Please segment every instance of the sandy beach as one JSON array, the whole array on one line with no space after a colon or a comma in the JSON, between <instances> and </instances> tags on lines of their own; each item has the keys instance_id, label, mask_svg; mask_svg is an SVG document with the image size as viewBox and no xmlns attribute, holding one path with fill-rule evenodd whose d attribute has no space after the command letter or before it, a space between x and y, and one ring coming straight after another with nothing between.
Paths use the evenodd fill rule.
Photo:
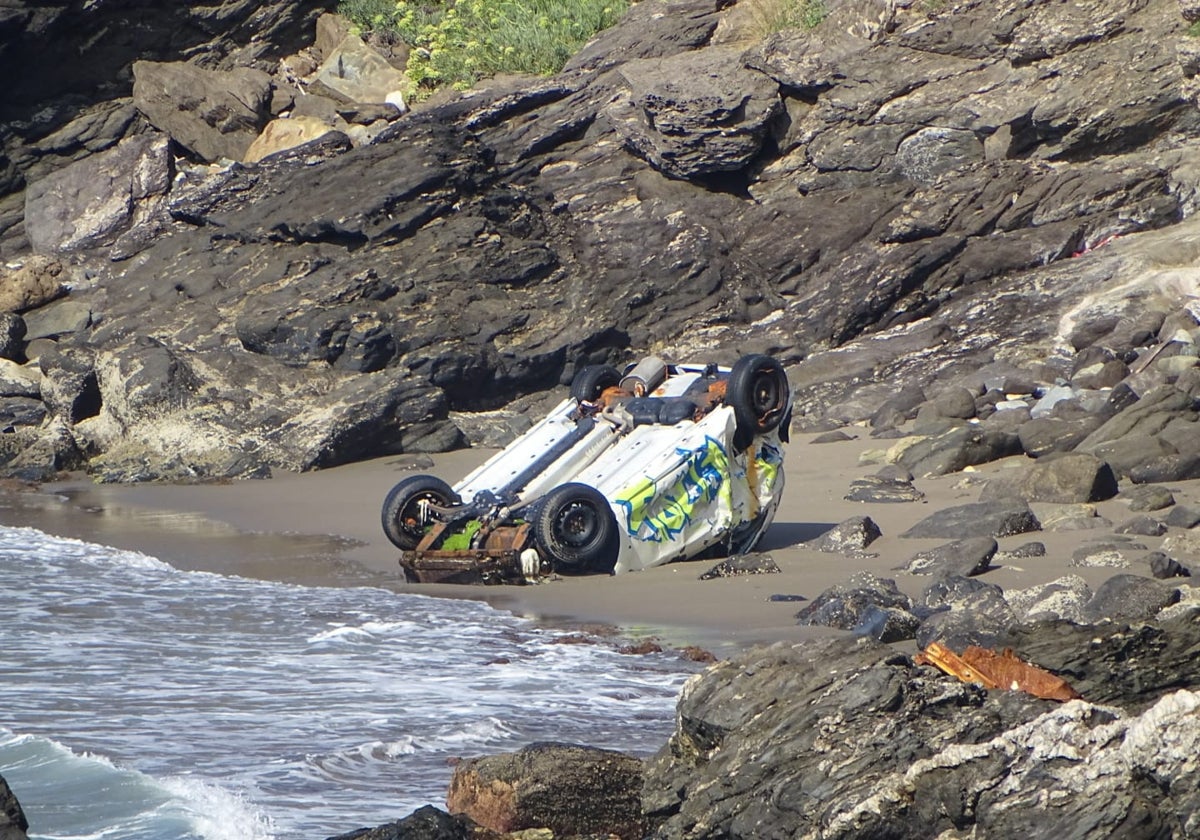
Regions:
<instances>
[{"instance_id":1,"label":"sandy beach","mask_svg":"<svg viewBox=\"0 0 1200 840\"><path fill-rule=\"evenodd\" d=\"M388 488L411 472L412 456L385 458L308 474L278 474L271 479L208 485L94 485L84 477L17 492L10 489L0 499L0 525L34 527L52 534L145 552L185 569L317 585L368 585L435 596L484 599L498 608L553 625L610 625L635 638L652 637L672 646L699 645L721 656L749 644L801 638L820 632L794 624L803 600L772 600L772 596L814 597L860 570L893 578L904 592L918 596L933 579L898 571L915 553L947 541L902 539L900 533L939 508L977 501L984 480L1030 462L1022 457L994 463L975 471L914 481L926 497L922 502L865 504L844 499L852 480L878 472L879 463L863 463L862 453L886 448L892 441L871 439L868 428L846 428L851 440L814 444L814 435L794 435L786 459L787 487L779 514L758 548L774 557L783 573L707 580L698 578L717 561L697 560L621 575L554 579L541 585L492 587L406 584L399 570L397 553L380 530L379 509ZM983 578L1008 590L1046 582L1068 574L1080 574L1093 588L1119 571L1148 574L1148 568L1081 568L1070 565L1072 550L1085 541L1105 535L1133 514L1119 497L1096 505L1099 527L1088 531L1040 532L1001 539L1002 552L1035 540L1046 545L1046 555L992 568ZM884 533L860 558L820 552L801 545L848 517L869 515ZM433 456L435 466L420 468L454 483L493 451L472 449ZM1200 481L1171 486L1180 504L1200 498ZM1152 551L1163 538L1137 538Z\"/></svg>"}]
</instances>

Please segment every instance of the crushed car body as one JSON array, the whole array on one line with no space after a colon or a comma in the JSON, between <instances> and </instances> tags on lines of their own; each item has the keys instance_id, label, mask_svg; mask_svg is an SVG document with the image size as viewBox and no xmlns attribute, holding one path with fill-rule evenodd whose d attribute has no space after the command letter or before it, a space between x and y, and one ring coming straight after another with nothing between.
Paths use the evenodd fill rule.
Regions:
<instances>
[{"instance_id":1,"label":"crushed car body","mask_svg":"<svg viewBox=\"0 0 1200 840\"><path fill-rule=\"evenodd\" d=\"M400 564L408 579L418 582L523 583L553 571L568 574L633 571L711 553L739 554L751 550L774 519L784 486L783 451L790 423L791 393L783 366L771 356L749 355L730 368L709 364L667 364L652 356L621 373L609 366L586 366L575 375L570 395L536 424L453 486L430 474L408 477L392 488L383 505L382 526L390 541L402 550Z\"/></svg>"}]
</instances>

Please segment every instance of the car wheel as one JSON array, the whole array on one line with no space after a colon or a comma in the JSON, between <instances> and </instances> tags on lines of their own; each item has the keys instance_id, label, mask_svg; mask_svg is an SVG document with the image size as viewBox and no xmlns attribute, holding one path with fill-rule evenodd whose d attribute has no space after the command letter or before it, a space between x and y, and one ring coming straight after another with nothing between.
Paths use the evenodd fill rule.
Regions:
<instances>
[{"instance_id":1,"label":"car wheel","mask_svg":"<svg viewBox=\"0 0 1200 840\"><path fill-rule=\"evenodd\" d=\"M394 545L402 550L414 550L424 536L426 524L421 510L421 502L428 502L441 506L460 504L460 499L446 482L434 476L416 475L405 479L394 486L385 498L382 510L382 526L385 534Z\"/></svg>"},{"instance_id":2,"label":"car wheel","mask_svg":"<svg viewBox=\"0 0 1200 840\"><path fill-rule=\"evenodd\" d=\"M568 483L555 488L540 501L533 518L535 539L551 559L556 570L565 573L574 573L611 571L615 564L617 549L617 525L607 499L593 487L577 483Z\"/></svg>"},{"instance_id":3,"label":"car wheel","mask_svg":"<svg viewBox=\"0 0 1200 840\"><path fill-rule=\"evenodd\" d=\"M598 399L605 389L619 384L621 377L619 372L613 367L606 365L590 365L584 367L577 372L572 382L570 395L580 401L592 402Z\"/></svg>"},{"instance_id":4,"label":"car wheel","mask_svg":"<svg viewBox=\"0 0 1200 840\"><path fill-rule=\"evenodd\" d=\"M727 385L726 402L733 407L736 420L734 440L735 447L740 451L748 447L756 435L767 433L778 427L784 418L788 405L789 385L783 366L775 359L769 356L756 354L743 357L732 368Z\"/></svg>"}]
</instances>

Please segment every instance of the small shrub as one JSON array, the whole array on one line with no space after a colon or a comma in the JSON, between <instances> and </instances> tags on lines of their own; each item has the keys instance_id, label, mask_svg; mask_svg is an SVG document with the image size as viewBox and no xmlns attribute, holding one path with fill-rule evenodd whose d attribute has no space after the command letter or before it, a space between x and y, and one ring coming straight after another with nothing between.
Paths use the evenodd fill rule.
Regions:
<instances>
[{"instance_id":1,"label":"small shrub","mask_svg":"<svg viewBox=\"0 0 1200 840\"><path fill-rule=\"evenodd\" d=\"M1200 37L1200 21L1195 21L1189 25L1189 27L1185 30L1185 34L1190 37Z\"/></svg>"},{"instance_id":2,"label":"small shrub","mask_svg":"<svg viewBox=\"0 0 1200 840\"><path fill-rule=\"evenodd\" d=\"M337 12L350 21L359 32L372 32L395 33L394 21L396 8L396 0L341 0Z\"/></svg>"},{"instance_id":3,"label":"small shrub","mask_svg":"<svg viewBox=\"0 0 1200 840\"><path fill-rule=\"evenodd\" d=\"M440 87L468 88L482 78L503 73L550 75L561 70L567 60L598 32L615 24L628 7L628 0L433 0L424 3L419 0L344 0L338 10L365 31L383 31L394 34L412 47L405 72L416 87L414 98L419 100Z\"/></svg>"},{"instance_id":4,"label":"small shrub","mask_svg":"<svg viewBox=\"0 0 1200 840\"><path fill-rule=\"evenodd\" d=\"M807 30L814 29L824 20L828 13L824 0L750 0L750 12L755 36L760 38L772 33L787 29L797 28Z\"/></svg>"}]
</instances>

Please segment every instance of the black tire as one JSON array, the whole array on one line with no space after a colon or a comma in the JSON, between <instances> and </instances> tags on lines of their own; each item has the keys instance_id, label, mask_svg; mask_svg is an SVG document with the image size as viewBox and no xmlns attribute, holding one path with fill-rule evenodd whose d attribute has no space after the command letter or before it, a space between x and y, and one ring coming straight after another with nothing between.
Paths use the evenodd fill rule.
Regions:
<instances>
[{"instance_id":1,"label":"black tire","mask_svg":"<svg viewBox=\"0 0 1200 840\"><path fill-rule=\"evenodd\" d=\"M578 483L569 483L557 487L540 500L533 515L534 535L538 544L551 559L556 570L568 574L577 574L587 572L610 572L615 565L617 549L617 524L608 502L602 494L593 487Z\"/></svg>"},{"instance_id":2,"label":"black tire","mask_svg":"<svg viewBox=\"0 0 1200 840\"><path fill-rule=\"evenodd\" d=\"M621 377L620 373L613 367L606 365L590 365L584 367L577 372L572 382L570 395L579 401L593 402L598 399L605 389L619 384Z\"/></svg>"},{"instance_id":3,"label":"black tire","mask_svg":"<svg viewBox=\"0 0 1200 840\"><path fill-rule=\"evenodd\" d=\"M424 536L424 527L419 518L419 505L421 501L428 501L443 507L459 504L460 500L449 485L441 479L431 475L416 475L405 479L394 486L385 498L381 518L383 531L393 544L402 550L414 550Z\"/></svg>"},{"instance_id":4,"label":"black tire","mask_svg":"<svg viewBox=\"0 0 1200 840\"><path fill-rule=\"evenodd\" d=\"M780 425L787 412L789 401L789 386L786 374L781 363L769 356L756 354L742 357L733 367L728 380L725 400L734 410L736 421L734 444L738 451L746 449L757 435L772 431Z\"/></svg>"}]
</instances>

